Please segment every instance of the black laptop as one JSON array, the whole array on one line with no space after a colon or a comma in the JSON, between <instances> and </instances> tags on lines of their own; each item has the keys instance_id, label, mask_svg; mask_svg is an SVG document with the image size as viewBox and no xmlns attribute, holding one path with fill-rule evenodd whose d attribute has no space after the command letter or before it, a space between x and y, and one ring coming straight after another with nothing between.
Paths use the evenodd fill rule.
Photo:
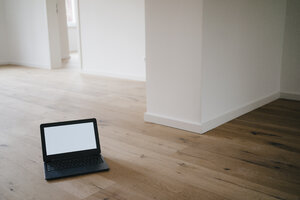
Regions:
<instances>
[{"instance_id":1,"label":"black laptop","mask_svg":"<svg viewBox=\"0 0 300 200\"><path fill-rule=\"evenodd\" d=\"M45 175L45 179L49 180L59 178L76 175L109 170L107 163L104 160L101 154L97 125L96 119L88 119L42 124L40 126L43 155Z\"/></svg>"}]
</instances>

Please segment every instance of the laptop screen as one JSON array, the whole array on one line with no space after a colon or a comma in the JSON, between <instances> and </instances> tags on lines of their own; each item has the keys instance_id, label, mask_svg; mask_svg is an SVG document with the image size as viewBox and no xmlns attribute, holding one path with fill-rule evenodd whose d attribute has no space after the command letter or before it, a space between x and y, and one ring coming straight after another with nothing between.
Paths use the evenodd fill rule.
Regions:
<instances>
[{"instance_id":1,"label":"laptop screen","mask_svg":"<svg viewBox=\"0 0 300 200\"><path fill-rule=\"evenodd\" d=\"M87 122L85 123L81 123L68 125L64 125L49 127L45 127L44 130L46 153L47 156L51 155L81 151L86 150L97 149L94 126L93 122Z\"/></svg>"}]
</instances>

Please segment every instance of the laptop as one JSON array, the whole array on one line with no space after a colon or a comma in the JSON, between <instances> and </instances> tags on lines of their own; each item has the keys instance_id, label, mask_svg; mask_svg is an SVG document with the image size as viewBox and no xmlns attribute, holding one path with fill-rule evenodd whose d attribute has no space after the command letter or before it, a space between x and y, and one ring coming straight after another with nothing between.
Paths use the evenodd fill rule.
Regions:
<instances>
[{"instance_id":1,"label":"laptop","mask_svg":"<svg viewBox=\"0 0 300 200\"><path fill-rule=\"evenodd\" d=\"M88 119L41 124L40 126L42 147L44 164L45 178L47 180L89 173L110 170L101 153L96 119L92 119Z\"/></svg>"}]
</instances>

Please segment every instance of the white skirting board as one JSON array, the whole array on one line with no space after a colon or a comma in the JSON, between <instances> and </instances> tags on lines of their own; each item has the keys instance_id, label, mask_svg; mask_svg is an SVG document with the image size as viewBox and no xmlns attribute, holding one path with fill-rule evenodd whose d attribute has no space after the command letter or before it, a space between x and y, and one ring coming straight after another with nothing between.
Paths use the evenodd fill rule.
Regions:
<instances>
[{"instance_id":1,"label":"white skirting board","mask_svg":"<svg viewBox=\"0 0 300 200\"><path fill-rule=\"evenodd\" d=\"M180 129L197 133L202 133L201 130L201 124L192 122L185 121L177 119L173 119L168 117L163 116L150 113L145 113L144 116L144 120L147 122L149 122L167 126Z\"/></svg>"},{"instance_id":2,"label":"white skirting board","mask_svg":"<svg viewBox=\"0 0 300 200\"><path fill-rule=\"evenodd\" d=\"M300 94L294 93L285 92L281 92L280 94L280 98L284 99L293 100L300 101Z\"/></svg>"},{"instance_id":3,"label":"white skirting board","mask_svg":"<svg viewBox=\"0 0 300 200\"><path fill-rule=\"evenodd\" d=\"M242 115L271 102L279 98L280 97L280 93L278 92L268 96L246 104L230 111L222 114L208 121L200 123L190 122L185 121L171 118L154 114L152 113L145 113L144 115L144 119L146 122L150 122L168 126L184 130L202 134L221 125Z\"/></svg>"},{"instance_id":4,"label":"white skirting board","mask_svg":"<svg viewBox=\"0 0 300 200\"><path fill-rule=\"evenodd\" d=\"M230 111L222 114L215 118L208 121L202 123L201 125L202 133L204 133L225 123L234 119L251 111L256 109L273 101L280 98L280 94L281 93L277 92L273 94L257 100L250 102L244 105Z\"/></svg>"},{"instance_id":5,"label":"white skirting board","mask_svg":"<svg viewBox=\"0 0 300 200\"><path fill-rule=\"evenodd\" d=\"M47 64L30 63L26 62L14 61L12 62L8 62L8 65L15 65L22 66L31 67L38 68L47 69L51 69L51 66Z\"/></svg>"},{"instance_id":6,"label":"white skirting board","mask_svg":"<svg viewBox=\"0 0 300 200\"><path fill-rule=\"evenodd\" d=\"M146 81L146 78L145 77L135 76L128 75L124 74L119 74L113 73L103 72L99 70L91 69L87 69L85 68L81 70L81 72L87 74L103 76L115 78L130 80L139 81L144 81L142 82Z\"/></svg>"}]
</instances>

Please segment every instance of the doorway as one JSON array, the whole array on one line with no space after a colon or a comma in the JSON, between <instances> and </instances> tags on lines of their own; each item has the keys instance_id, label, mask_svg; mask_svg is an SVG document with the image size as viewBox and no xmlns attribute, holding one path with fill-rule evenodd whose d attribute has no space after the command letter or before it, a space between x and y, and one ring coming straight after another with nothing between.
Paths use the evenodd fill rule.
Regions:
<instances>
[{"instance_id":1,"label":"doorway","mask_svg":"<svg viewBox=\"0 0 300 200\"><path fill-rule=\"evenodd\" d=\"M72 52L68 51L68 58L63 60L63 67L79 69L80 72L133 80L145 81L146 77L145 56L145 9L144 1L136 0L113 0L109 1L103 0L92 1L68 0L47 0L48 18L48 25L51 62L51 68L62 68L61 45L64 43L60 41L58 22L57 15L60 19L60 7L56 8L57 2L64 1L65 19L65 33L70 33L65 41L69 43L68 47ZM68 19L69 22L67 27L67 12L70 13Z\"/></svg>"},{"instance_id":2,"label":"doorway","mask_svg":"<svg viewBox=\"0 0 300 200\"><path fill-rule=\"evenodd\" d=\"M47 0L46 3L47 14L48 28L49 41L50 57L51 69L63 68L67 68L81 70L82 62L81 60L80 29L78 5L78 0ZM69 32L73 33L70 38ZM69 45L69 39L73 39L72 40ZM73 46L77 47L74 50Z\"/></svg>"},{"instance_id":3,"label":"doorway","mask_svg":"<svg viewBox=\"0 0 300 200\"><path fill-rule=\"evenodd\" d=\"M67 69L80 70L81 68L80 46L79 29L79 18L78 13L79 15L78 8L78 0L64 0L65 5L65 9L67 25L68 46L69 53L69 57L64 59L63 57L62 62L62 67Z\"/></svg>"}]
</instances>

